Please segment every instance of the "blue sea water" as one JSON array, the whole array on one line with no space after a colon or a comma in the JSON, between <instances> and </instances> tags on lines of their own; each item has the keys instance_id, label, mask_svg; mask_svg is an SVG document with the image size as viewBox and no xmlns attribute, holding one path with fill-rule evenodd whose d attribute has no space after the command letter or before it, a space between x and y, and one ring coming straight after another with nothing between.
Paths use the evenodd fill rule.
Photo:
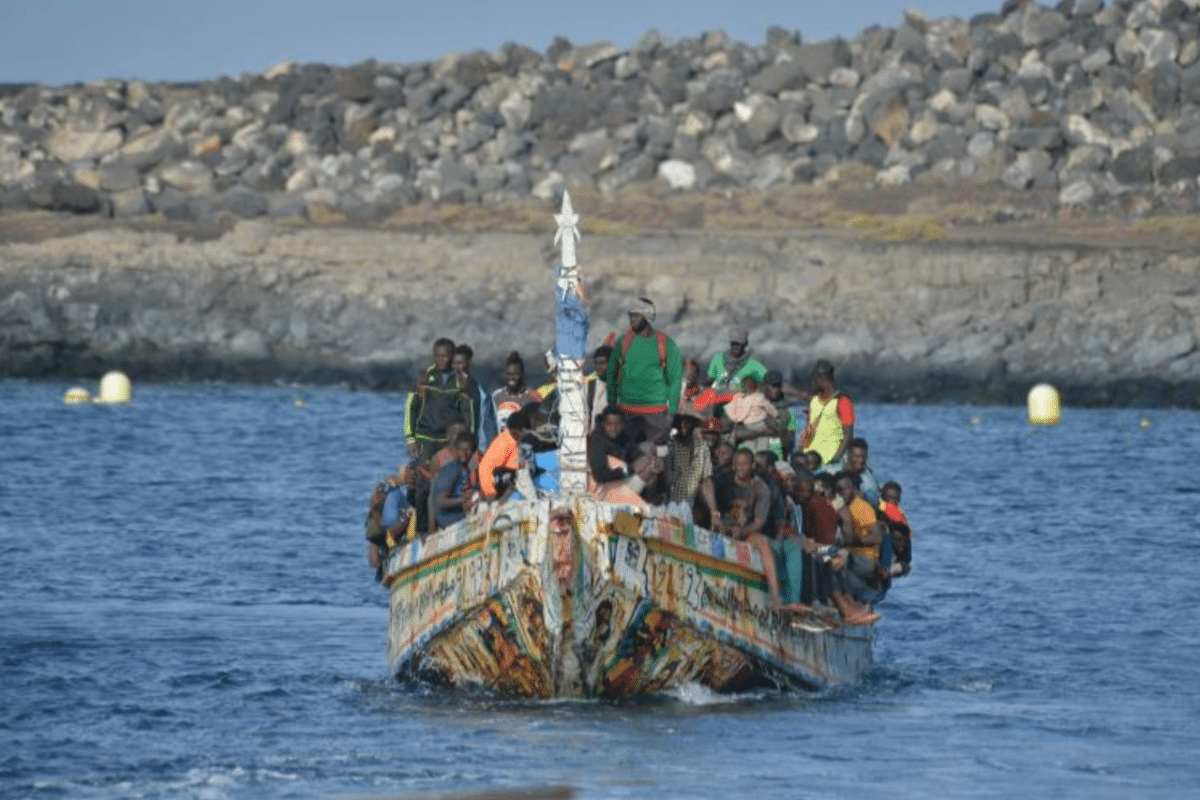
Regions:
<instances>
[{"instance_id":1,"label":"blue sea water","mask_svg":"<svg viewBox=\"0 0 1200 800\"><path fill-rule=\"evenodd\" d=\"M392 798L569 786L581 798L1181 798L1194 796L1200 773L1200 568L1200 414L1184 410L1068 410L1057 428L1032 428L1019 408L861 405L857 431L870 439L875 472L904 483L904 504L914 527L914 568L881 605L875 667L861 685L819 696L714 696L699 689L639 702L513 702L398 685L385 674L387 600L364 561L363 519L369 491L399 457L400 397L338 389L179 384L138 386L129 406L66 406L63 383L8 380L0 389L0 798Z\"/></svg>"}]
</instances>

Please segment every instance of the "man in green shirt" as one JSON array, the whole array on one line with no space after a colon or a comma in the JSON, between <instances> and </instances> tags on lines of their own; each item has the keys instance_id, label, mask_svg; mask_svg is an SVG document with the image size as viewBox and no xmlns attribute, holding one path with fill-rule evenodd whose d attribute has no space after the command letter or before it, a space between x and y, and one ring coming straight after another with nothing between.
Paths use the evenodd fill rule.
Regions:
<instances>
[{"instance_id":1,"label":"man in green shirt","mask_svg":"<svg viewBox=\"0 0 1200 800\"><path fill-rule=\"evenodd\" d=\"M628 313L630 328L615 340L606 375L608 405L618 407L626 415L626 431L634 445L644 440L665 447L669 438L673 416L677 411L681 394L682 358L679 348L672 338L654 328L655 306L648 298L638 297L629 305Z\"/></svg>"}]
</instances>

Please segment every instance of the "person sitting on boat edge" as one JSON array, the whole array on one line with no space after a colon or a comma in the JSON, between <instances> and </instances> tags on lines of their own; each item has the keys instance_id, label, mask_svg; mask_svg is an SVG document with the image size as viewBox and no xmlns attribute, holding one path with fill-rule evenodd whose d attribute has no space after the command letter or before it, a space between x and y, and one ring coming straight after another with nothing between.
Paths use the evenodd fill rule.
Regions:
<instances>
[{"instance_id":1,"label":"person sitting on boat edge","mask_svg":"<svg viewBox=\"0 0 1200 800\"><path fill-rule=\"evenodd\" d=\"M869 445L863 437L854 437L850 441L845 454L843 471L857 476L859 492L866 501L874 507L878 507L880 503L880 486L878 480L868 464Z\"/></svg>"},{"instance_id":2,"label":"person sitting on boat edge","mask_svg":"<svg viewBox=\"0 0 1200 800\"><path fill-rule=\"evenodd\" d=\"M448 444L433 454L426 465L418 467L427 476L431 486L427 501L427 514L428 524L427 533L435 532L439 526L437 522L438 514L438 507L436 499L436 492L432 489L432 485L442 468L456 459L457 455L455 440L463 433L470 435L466 421L460 418L456 418L447 425ZM478 452L472 455L471 469L476 470L478 466Z\"/></svg>"},{"instance_id":3,"label":"person sitting on boat edge","mask_svg":"<svg viewBox=\"0 0 1200 800\"><path fill-rule=\"evenodd\" d=\"M911 536L911 527L906 515L900 506L902 494L902 487L896 480L890 480L883 484L880 490L880 496L879 509L892 521L902 523L910 529L909 535Z\"/></svg>"},{"instance_id":4,"label":"person sitting on boat edge","mask_svg":"<svg viewBox=\"0 0 1200 800\"><path fill-rule=\"evenodd\" d=\"M648 510L649 504L642 494L646 487L654 483L663 470L662 461L653 450L641 455L626 431L625 415L617 408L611 405L605 409L598 427L587 439L588 482L587 487L590 493L607 502L626 504L642 511Z\"/></svg>"},{"instance_id":5,"label":"person sitting on boat edge","mask_svg":"<svg viewBox=\"0 0 1200 800\"><path fill-rule=\"evenodd\" d=\"M367 559L369 565L377 570L377 579L382 579L381 566L387 551L415 535L416 510L410 505L411 489L413 482L413 471L409 465L402 465L395 474L388 476L376 486L372 493L365 525L368 544Z\"/></svg>"},{"instance_id":6,"label":"person sitting on boat edge","mask_svg":"<svg viewBox=\"0 0 1200 800\"><path fill-rule=\"evenodd\" d=\"M780 586L770 542L762 532L770 511L770 489L756 473L755 454L747 448L739 448L733 457L733 479L731 484L729 506L721 508L721 515L715 526L719 532L755 547L760 555L773 607L781 606Z\"/></svg>"},{"instance_id":7,"label":"person sitting on boat edge","mask_svg":"<svg viewBox=\"0 0 1200 800\"><path fill-rule=\"evenodd\" d=\"M831 480L831 476L798 475L791 495L800 509L802 548L805 553L801 603L822 611L829 602L848 624L868 624L880 618L865 605L860 605L852 598L849 580L846 576L846 552L840 549L838 539L838 514L823 491L816 491L825 478Z\"/></svg>"},{"instance_id":8,"label":"person sitting on boat edge","mask_svg":"<svg viewBox=\"0 0 1200 800\"><path fill-rule=\"evenodd\" d=\"M454 457L439 470L433 482L431 490L435 512L437 528L445 528L465 518L473 498L473 489L477 481L471 462L476 453L476 440L469 431L463 430L459 431L452 442Z\"/></svg>"},{"instance_id":9,"label":"person sitting on boat edge","mask_svg":"<svg viewBox=\"0 0 1200 800\"><path fill-rule=\"evenodd\" d=\"M791 504L789 492L796 475L787 462L776 462L774 453L768 450L755 453L757 475L767 484L770 491L770 513L762 533L769 539L780 585L781 598L783 605L798 604L801 598L803 567L803 556L800 536L791 523L793 515L789 511Z\"/></svg>"},{"instance_id":10,"label":"person sitting on boat edge","mask_svg":"<svg viewBox=\"0 0 1200 800\"><path fill-rule=\"evenodd\" d=\"M880 552L886 532L886 523L879 522L877 510L863 498L858 488L857 475L842 471L835 477L836 492L844 504L838 511L839 519L839 534L844 545L849 548L848 574L851 578L852 593L858 601L871 599L879 587L876 578L880 560Z\"/></svg>"},{"instance_id":11,"label":"person sitting on boat edge","mask_svg":"<svg viewBox=\"0 0 1200 800\"><path fill-rule=\"evenodd\" d=\"M645 441L665 447L669 438L673 415L678 411L682 376L682 357L678 346L670 336L654 328L655 306L648 298L638 297L630 304L628 310L629 328L615 340L606 377L608 405L619 408L625 415L626 429L633 445Z\"/></svg>"},{"instance_id":12,"label":"person sitting on boat edge","mask_svg":"<svg viewBox=\"0 0 1200 800\"><path fill-rule=\"evenodd\" d=\"M524 410L513 411L508 417L504 430L497 435L480 461L478 473L480 494L485 499L491 501L503 499L509 495L515 486L515 476L517 471L526 467L521 452L521 439L531 426L530 419Z\"/></svg>"}]
</instances>

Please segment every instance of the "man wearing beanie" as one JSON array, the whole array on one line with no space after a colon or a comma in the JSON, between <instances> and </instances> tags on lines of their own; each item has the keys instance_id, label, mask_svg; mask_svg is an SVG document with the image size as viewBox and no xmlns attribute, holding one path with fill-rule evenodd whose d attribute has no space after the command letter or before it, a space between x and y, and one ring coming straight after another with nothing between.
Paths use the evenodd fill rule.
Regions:
<instances>
[{"instance_id":1,"label":"man wearing beanie","mask_svg":"<svg viewBox=\"0 0 1200 800\"><path fill-rule=\"evenodd\" d=\"M626 416L626 430L634 443L646 441L666 446L681 393L682 359L678 346L672 338L654 328L655 306L648 298L638 297L628 305L629 329L616 339L608 364L606 378L608 403L619 408Z\"/></svg>"}]
</instances>

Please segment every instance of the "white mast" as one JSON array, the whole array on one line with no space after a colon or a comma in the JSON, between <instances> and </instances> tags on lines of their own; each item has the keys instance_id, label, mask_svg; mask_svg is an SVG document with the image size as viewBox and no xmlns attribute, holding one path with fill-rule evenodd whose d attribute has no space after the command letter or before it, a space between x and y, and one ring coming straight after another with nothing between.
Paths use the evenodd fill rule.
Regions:
<instances>
[{"instance_id":1,"label":"white mast","mask_svg":"<svg viewBox=\"0 0 1200 800\"><path fill-rule=\"evenodd\" d=\"M568 192L564 191L560 213L554 216L558 227L554 242L560 249L560 265L556 270L556 344L554 349L558 360L557 383L559 398L559 445L560 491L563 495L582 493L586 488L587 469L586 446L589 415L582 371L582 366L586 358L588 319L581 278L576 259L576 243L581 238L577 225L579 217L573 211Z\"/></svg>"}]
</instances>

